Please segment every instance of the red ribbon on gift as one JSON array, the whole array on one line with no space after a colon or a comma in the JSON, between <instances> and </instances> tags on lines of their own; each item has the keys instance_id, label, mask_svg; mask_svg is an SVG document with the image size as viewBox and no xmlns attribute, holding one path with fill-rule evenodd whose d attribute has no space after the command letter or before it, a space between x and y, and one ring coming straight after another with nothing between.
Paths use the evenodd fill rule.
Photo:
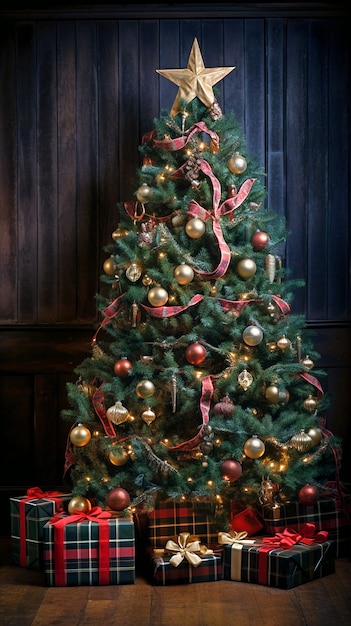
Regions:
<instances>
[{"instance_id":1,"label":"red ribbon on gift","mask_svg":"<svg viewBox=\"0 0 351 626\"><path fill-rule=\"evenodd\" d=\"M44 492L38 487L33 487L28 489L24 498L20 500L19 507L19 521L20 529L19 533L20 537L20 565L25 568L27 564L26 543L26 524L25 505L30 501L37 499L55 500L57 511L63 510L62 496L66 495L61 492L57 491Z\"/></svg>"},{"instance_id":2,"label":"red ribbon on gift","mask_svg":"<svg viewBox=\"0 0 351 626\"><path fill-rule=\"evenodd\" d=\"M287 550L298 543L302 543L306 545L319 544L324 543L328 537L328 531L320 531L316 533L315 524L311 523L304 524L299 532L286 527L282 533L278 533L273 537L264 537L262 541L264 545L259 548L258 577L258 584L267 585L268 560L268 555L271 550L278 549Z\"/></svg>"},{"instance_id":3,"label":"red ribbon on gift","mask_svg":"<svg viewBox=\"0 0 351 626\"><path fill-rule=\"evenodd\" d=\"M316 532L315 524L308 522L303 525L299 531L286 527L282 533L277 533L273 538L267 537L263 538L263 543L267 544L268 543L284 549L288 549L299 542L307 545L311 545L315 543L324 543L328 537L328 531L320 531Z\"/></svg>"},{"instance_id":4,"label":"red ribbon on gift","mask_svg":"<svg viewBox=\"0 0 351 626\"><path fill-rule=\"evenodd\" d=\"M105 585L109 584L110 577L109 564L109 525L108 520L112 517L109 512L101 509L101 507L95 506L87 513L76 513L63 517L59 514L53 516L49 523L54 526L54 552L55 574L55 579L58 586L66 586L64 543L65 527L69 524L89 521L99 523L99 544L98 555L99 585Z\"/></svg>"}]
</instances>

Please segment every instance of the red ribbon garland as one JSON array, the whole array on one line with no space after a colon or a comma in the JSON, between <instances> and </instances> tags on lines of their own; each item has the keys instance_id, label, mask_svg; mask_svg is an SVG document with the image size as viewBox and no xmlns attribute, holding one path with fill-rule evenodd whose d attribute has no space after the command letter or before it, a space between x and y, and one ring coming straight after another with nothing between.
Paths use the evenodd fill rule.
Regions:
<instances>
[{"instance_id":1,"label":"red ribbon garland","mask_svg":"<svg viewBox=\"0 0 351 626\"><path fill-rule=\"evenodd\" d=\"M55 575L55 585L62 586L66 585L65 560L65 551L64 547L65 531L65 527L69 524L82 522L86 521L99 523L98 554L99 585L105 585L109 584L109 525L108 520L112 517L108 511L104 511L99 507L93 507L88 514L78 513L62 517L60 514L54 516L49 523L54 526L54 553Z\"/></svg>"},{"instance_id":2,"label":"red ribbon garland","mask_svg":"<svg viewBox=\"0 0 351 626\"><path fill-rule=\"evenodd\" d=\"M188 133L180 138L159 140L155 139L156 134L156 130L154 129L143 135L142 142L143 144L148 143L152 144L156 149L163 149L171 151L176 151L185 147L195 133L200 132L204 132L210 136L216 147L219 147L219 139L218 134L213 131L209 130L204 122L198 122L191 127L187 132Z\"/></svg>"},{"instance_id":3,"label":"red ribbon garland","mask_svg":"<svg viewBox=\"0 0 351 626\"><path fill-rule=\"evenodd\" d=\"M30 501L41 499L54 500L56 504L55 508L58 512L63 510L62 496L67 495L57 491L44 492L38 487L33 487L28 489L25 497L20 500L19 507L19 517L20 527L19 531L20 539L20 564L23 568L27 566L26 541L27 534L26 531L26 524L25 505Z\"/></svg>"},{"instance_id":4,"label":"red ribbon garland","mask_svg":"<svg viewBox=\"0 0 351 626\"><path fill-rule=\"evenodd\" d=\"M105 405L104 402L104 393L100 388L92 395L92 404L96 413L99 418L104 430L106 435L110 437L115 438L116 434L113 426L111 421L107 418Z\"/></svg>"},{"instance_id":5,"label":"red ribbon garland","mask_svg":"<svg viewBox=\"0 0 351 626\"><path fill-rule=\"evenodd\" d=\"M212 376L208 375L202 379L202 392L200 402L200 407L202 415L202 425L197 435L191 439L187 441L172 447L170 447L167 449L171 451L186 450L190 450L194 448L200 444L202 439L202 434L206 425L209 421L209 410L213 394L213 389Z\"/></svg>"},{"instance_id":6,"label":"red ribbon garland","mask_svg":"<svg viewBox=\"0 0 351 626\"><path fill-rule=\"evenodd\" d=\"M259 548L258 577L258 584L267 585L267 580L269 552L275 549L279 549L287 550L297 543L302 543L306 545L311 545L316 543L321 544L327 540L328 536L328 531L320 531L315 535L315 525L312 523L305 523L301 529L300 532L287 528L282 533L278 533L273 537L264 537L262 541L264 545Z\"/></svg>"}]
</instances>

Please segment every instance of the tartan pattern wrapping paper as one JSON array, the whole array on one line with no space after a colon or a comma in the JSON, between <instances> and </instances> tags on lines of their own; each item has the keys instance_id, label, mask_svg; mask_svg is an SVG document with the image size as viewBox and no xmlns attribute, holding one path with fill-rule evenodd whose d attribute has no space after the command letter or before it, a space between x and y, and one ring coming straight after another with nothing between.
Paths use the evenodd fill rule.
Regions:
<instances>
[{"instance_id":1,"label":"tartan pattern wrapping paper","mask_svg":"<svg viewBox=\"0 0 351 626\"><path fill-rule=\"evenodd\" d=\"M63 527L63 542L57 540L57 528L50 522L44 526L44 569L45 581L48 586L74 586L107 584L114 585L135 583L135 538L134 525L132 521L110 517L110 519L102 521L107 528L107 539L101 540L101 523L93 521L84 521L69 523ZM103 573L103 583L100 568L102 550L105 550L106 560L106 567ZM64 564L60 567L59 560Z\"/></svg>"},{"instance_id":2,"label":"tartan pattern wrapping paper","mask_svg":"<svg viewBox=\"0 0 351 626\"><path fill-rule=\"evenodd\" d=\"M260 584L283 589L289 589L330 574L335 573L335 546L329 541L319 544L315 543L311 545L296 544L288 549L269 547L262 543L262 538L255 538L255 543L251 545L242 545L239 550L237 544L232 546L228 545L223 545L223 579Z\"/></svg>"},{"instance_id":3,"label":"tartan pattern wrapping paper","mask_svg":"<svg viewBox=\"0 0 351 626\"><path fill-rule=\"evenodd\" d=\"M351 535L351 527L348 519L344 512L340 509L336 500L332 499L320 500L313 506L308 506L295 502L291 502L274 507L268 505L262 506L262 514L265 526L265 532L274 535L278 532L282 532L287 527L300 531L302 527L305 523L313 523L318 531L323 530L328 531L328 540L335 542L336 551L334 556L338 557L342 556L350 549Z\"/></svg>"},{"instance_id":4,"label":"tartan pattern wrapping paper","mask_svg":"<svg viewBox=\"0 0 351 626\"><path fill-rule=\"evenodd\" d=\"M176 568L170 563L171 553L150 550L149 557L151 561L152 573L152 583L156 586L164 586L178 584L187 584L199 582L207 582L222 580L222 552L220 551L207 555L201 557L202 563L196 567L192 566L185 558Z\"/></svg>"},{"instance_id":5,"label":"tartan pattern wrapping paper","mask_svg":"<svg viewBox=\"0 0 351 626\"><path fill-rule=\"evenodd\" d=\"M57 492L43 492L38 488L32 488L27 491L27 496L14 497L10 498L11 535L11 550L12 564L33 569L42 570L43 566L43 552L44 526L56 512L67 510L68 504L72 496L69 494Z\"/></svg>"},{"instance_id":6,"label":"tartan pattern wrapping paper","mask_svg":"<svg viewBox=\"0 0 351 626\"><path fill-rule=\"evenodd\" d=\"M192 535L197 536L202 544L204 544L209 548L218 544L218 529L215 528L215 524L208 515L200 510L195 509L190 502L177 502L172 500L160 503L152 511L148 513L148 539L150 547L154 549L163 549L169 539L173 539L183 532L188 532Z\"/></svg>"}]
</instances>

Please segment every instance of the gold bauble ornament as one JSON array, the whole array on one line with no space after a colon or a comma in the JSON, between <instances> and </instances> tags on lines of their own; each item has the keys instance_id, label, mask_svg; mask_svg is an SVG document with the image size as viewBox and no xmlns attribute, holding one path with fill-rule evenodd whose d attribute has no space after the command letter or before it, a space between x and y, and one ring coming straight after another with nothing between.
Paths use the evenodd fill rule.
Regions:
<instances>
[{"instance_id":1,"label":"gold bauble ornament","mask_svg":"<svg viewBox=\"0 0 351 626\"><path fill-rule=\"evenodd\" d=\"M243 449L246 456L252 459L260 458L264 454L265 450L265 445L263 441L259 439L257 435L254 435L246 441Z\"/></svg>"},{"instance_id":2,"label":"gold bauble ornament","mask_svg":"<svg viewBox=\"0 0 351 626\"><path fill-rule=\"evenodd\" d=\"M116 401L114 405L107 409L106 414L107 418L114 424L118 425L128 420L129 415L129 411L122 405L121 401Z\"/></svg>"},{"instance_id":3,"label":"gold bauble ornament","mask_svg":"<svg viewBox=\"0 0 351 626\"><path fill-rule=\"evenodd\" d=\"M308 411L312 413L316 408L317 406L317 402L316 398L311 395L310 395L304 400L303 404L304 408Z\"/></svg>"},{"instance_id":4,"label":"gold bauble ornament","mask_svg":"<svg viewBox=\"0 0 351 626\"><path fill-rule=\"evenodd\" d=\"M314 365L313 359L312 361L309 356L308 354L304 359L300 361L302 365L308 369L308 370L313 369Z\"/></svg>"},{"instance_id":5,"label":"gold bauble ornament","mask_svg":"<svg viewBox=\"0 0 351 626\"><path fill-rule=\"evenodd\" d=\"M284 351L289 348L291 348L291 342L284 334L282 337L277 340L277 346L283 351Z\"/></svg>"},{"instance_id":6,"label":"gold bauble ornament","mask_svg":"<svg viewBox=\"0 0 351 626\"><path fill-rule=\"evenodd\" d=\"M70 436L71 443L77 447L83 447L89 443L91 438L91 434L90 430L83 425L79 424L72 429L69 436Z\"/></svg>"},{"instance_id":7,"label":"gold bauble ornament","mask_svg":"<svg viewBox=\"0 0 351 626\"><path fill-rule=\"evenodd\" d=\"M242 174L247 168L247 163L245 158L237 152L229 159L228 163L228 167L230 171L234 174Z\"/></svg>"},{"instance_id":8,"label":"gold bauble ornament","mask_svg":"<svg viewBox=\"0 0 351 626\"><path fill-rule=\"evenodd\" d=\"M186 233L190 238L197 239L203 236L205 232L206 228L205 223L199 218L195 217L186 222L185 229Z\"/></svg>"},{"instance_id":9,"label":"gold bauble ornament","mask_svg":"<svg viewBox=\"0 0 351 626\"><path fill-rule=\"evenodd\" d=\"M156 419L156 415L154 411L149 407L149 408L142 412L141 417L146 424L149 425Z\"/></svg>"},{"instance_id":10,"label":"gold bauble ornament","mask_svg":"<svg viewBox=\"0 0 351 626\"><path fill-rule=\"evenodd\" d=\"M128 279L129 280L134 283L135 282L140 278L141 274L141 269L139 265L137 263L133 262L127 267L126 272L125 272Z\"/></svg>"},{"instance_id":11,"label":"gold bauble ornament","mask_svg":"<svg viewBox=\"0 0 351 626\"><path fill-rule=\"evenodd\" d=\"M68 511L70 514L79 513L87 513L92 509L90 501L86 498L82 496L77 495L72 497L68 504Z\"/></svg>"},{"instance_id":12,"label":"gold bauble ornament","mask_svg":"<svg viewBox=\"0 0 351 626\"><path fill-rule=\"evenodd\" d=\"M174 271L174 276L176 280L179 285L186 285L190 283L193 279L194 277L194 272L191 266L190 266L185 263L182 263L176 267Z\"/></svg>"},{"instance_id":13,"label":"gold bauble ornament","mask_svg":"<svg viewBox=\"0 0 351 626\"><path fill-rule=\"evenodd\" d=\"M147 296L148 300L152 306L156 307L163 306L167 303L169 296L168 292L163 288L159 286L155 286L150 289Z\"/></svg>"},{"instance_id":14,"label":"gold bauble ornament","mask_svg":"<svg viewBox=\"0 0 351 626\"><path fill-rule=\"evenodd\" d=\"M126 229L117 228L112 234L112 238L114 241L118 241L120 239L129 235L129 231Z\"/></svg>"},{"instance_id":15,"label":"gold bauble ornament","mask_svg":"<svg viewBox=\"0 0 351 626\"><path fill-rule=\"evenodd\" d=\"M106 274L109 275L113 275L116 273L117 267L117 266L112 256L110 257L104 261L103 265L103 269Z\"/></svg>"},{"instance_id":16,"label":"gold bauble ornament","mask_svg":"<svg viewBox=\"0 0 351 626\"><path fill-rule=\"evenodd\" d=\"M129 459L129 455L127 451L123 448L116 448L118 449L113 450L115 449L110 450L109 455L109 460L113 465L117 466L121 466L125 464L128 460Z\"/></svg>"},{"instance_id":17,"label":"gold bauble ornament","mask_svg":"<svg viewBox=\"0 0 351 626\"><path fill-rule=\"evenodd\" d=\"M263 337L263 333L261 329L255 325L249 325L251 326L247 326L243 332L243 339L245 343L251 347L256 346L262 341Z\"/></svg>"},{"instance_id":18,"label":"gold bauble ornament","mask_svg":"<svg viewBox=\"0 0 351 626\"><path fill-rule=\"evenodd\" d=\"M241 388L245 391L247 390L252 383L253 382L253 378L250 372L248 372L245 368L238 376L238 382Z\"/></svg>"},{"instance_id":19,"label":"gold bauble ornament","mask_svg":"<svg viewBox=\"0 0 351 626\"><path fill-rule=\"evenodd\" d=\"M267 388L265 392L265 397L269 403L273 404L281 402L280 401L280 392L278 386L274 384L270 384Z\"/></svg>"},{"instance_id":20,"label":"gold bauble ornament","mask_svg":"<svg viewBox=\"0 0 351 626\"><path fill-rule=\"evenodd\" d=\"M307 433L310 437L312 441L311 446L312 447L319 445L322 440L323 436L322 431L317 427L311 427L308 431L308 433Z\"/></svg>"},{"instance_id":21,"label":"gold bauble ornament","mask_svg":"<svg viewBox=\"0 0 351 626\"><path fill-rule=\"evenodd\" d=\"M139 201L145 204L150 200L153 194L153 192L151 188L147 183L143 183L138 189L136 193L136 196Z\"/></svg>"},{"instance_id":22,"label":"gold bauble ornament","mask_svg":"<svg viewBox=\"0 0 351 626\"><path fill-rule=\"evenodd\" d=\"M244 279L247 279L253 276L256 272L257 268L256 264L254 260L249 258L245 258L240 260L236 266L236 271L239 276Z\"/></svg>"},{"instance_id":23,"label":"gold bauble ornament","mask_svg":"<svg viewBox=\"0 0 351 626\"><path fill-rule=\"evenodd\" d=\"M147 380L146 379L141 381L137 384L136 391L137 395L141 398L145 398L153 396L155 392L155 387L151 380Z\"/></svg>"},{"instance_id":24,"label":"gold bauble ornament","mask_svg":"<svg viewBox=\"0 0 351 626\"><path fill-rule=\"evenodd\" d=\"M291 438L289 444L290 446L295 448L296 449L300 452L304 452L308 450L312 445L312 438L306 433L304 429L301 429L300 433L297 434L292 437Z\"/></svg>"}]
</instances>

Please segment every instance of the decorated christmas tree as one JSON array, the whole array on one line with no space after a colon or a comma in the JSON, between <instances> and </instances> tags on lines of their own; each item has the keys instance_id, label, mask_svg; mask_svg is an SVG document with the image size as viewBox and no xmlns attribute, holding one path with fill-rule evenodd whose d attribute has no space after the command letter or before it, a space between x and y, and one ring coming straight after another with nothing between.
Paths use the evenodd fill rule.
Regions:
<instances>
[{"instance_id":1,"label":"decorated christmas tree","mask_svg":"<svg viewBox=\"0 0 351 626\"><path fill-rule=\"evenodd\" d=\"M223 114L212 87L235 69L231 67L205 68L196 38L191 49L187 68L157 71L178 86L178 92L170 113L163 111L139 146L141 156L134 197L118 206L119 212L111 242L107 244L100 291L97 297L101 320L92 339L91 355L77 369L77 382L68 384L69 407L62 416L71 423L66 454L65 476L71 481L75 505L84 507L89 502L121 511L130 506L154 507L155 501L184 498L214 506L217 512L227 512L232 501L244 506L296 500L314 502L337 471L336 455L341 443L327 430L325 420L327 401L320 379L325 374L314 367L318 358L301 315L292 314L293 291L303 286L303 280L292 280L279 255L289 234L286 223L265 206L264 172L247 152L241 129L233 113Z\"/></svg>"}]
</instances>

